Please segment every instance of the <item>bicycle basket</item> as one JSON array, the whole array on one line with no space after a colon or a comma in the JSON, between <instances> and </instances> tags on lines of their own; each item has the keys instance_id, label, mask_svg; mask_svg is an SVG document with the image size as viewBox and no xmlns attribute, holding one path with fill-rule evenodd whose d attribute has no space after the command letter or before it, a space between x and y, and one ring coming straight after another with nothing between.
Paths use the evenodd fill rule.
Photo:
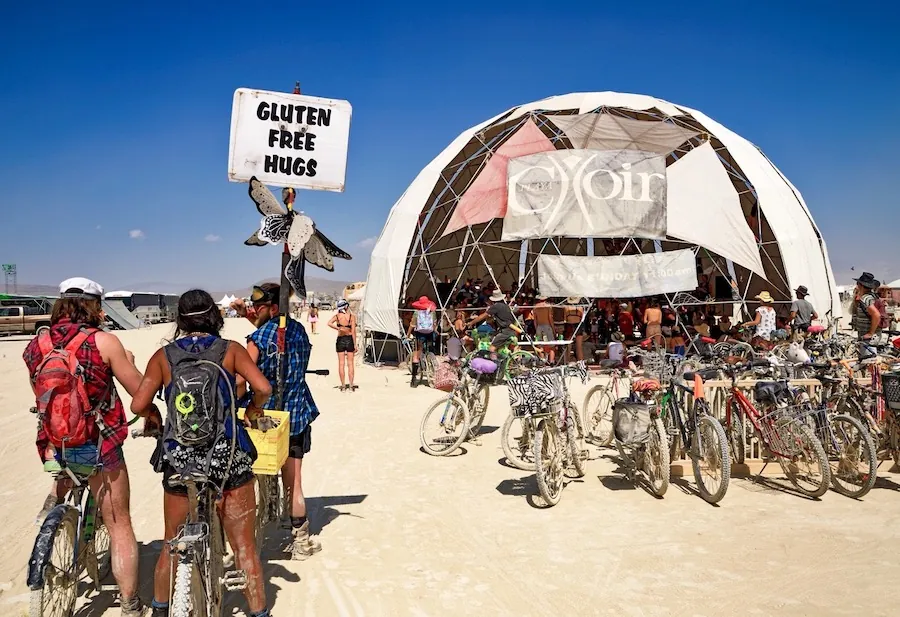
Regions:
<instances>
[{"instance_id":1,"label":"bicycle basket","mask_svg":"<svg viewBox=\"0 0 900 617\"><path fill-rule=\"evenodd\" d=\"M507 382L510 406L515 416L522 416L535 414L549 407L555 402L564 400L566 392L563 381L558 374L542 374L530 372L510 378Z\"/></svg>"},{"instance_id":2,"label":"bicycle basket","mask_svg":"<svg viewBox=\"0 0 900 617\"><path fill-rule=\"evenodd\" d=\"M900 372L886 372L881 374L882 385L883 393L886 405L892 410L896 411L900 411Z\"/></svg>"},{"instance_id":3,"label":"bicycle basket","mask_svg":"<svg viewBox=\"0 0 900 617\"><path fill-rule=\"evenodd\" d=\"M626 446L633 446L641 444L647 441L652 420L650 412L650 406L646 403L625 398L615 401L613 408L613 427L616 440Z\"/></svg>"}]
</instances>

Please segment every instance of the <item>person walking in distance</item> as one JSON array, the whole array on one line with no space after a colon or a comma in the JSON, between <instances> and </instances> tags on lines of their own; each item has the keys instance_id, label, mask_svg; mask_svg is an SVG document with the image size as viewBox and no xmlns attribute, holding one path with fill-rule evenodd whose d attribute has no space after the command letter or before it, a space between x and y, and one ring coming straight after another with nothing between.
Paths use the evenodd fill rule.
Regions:
<instances>
[{"instance_id":1,"label":"person walking in distance","mask_svg":"<svg viewBox=\"0 0 900 617\"><path fill-rule=\"evenodd\" d=\"M288 458L282 469L282 478L293 534L293 541L287 549L295 560L304 560L321 550L321 544L310 535L308 515L302 487L302 465L304 457L311 451L311 434L312 422L320 415L305 377L308 366L312 347L305 329L300 322L288 318L285 333L285 360L287 367L282 403L282 410L290 414L290 433ZM269 382L274 390L277 386L278 363L277 358L278 303L281 286L272 282L254 288L251 298L256 309L254 322L258 329L247 338L247 350ZM263 408L274 409L274 399L269 399ZM240 393L242 382L239 378L238 387Z\"/></svg>"},{"instance_id":2,"label":"person walking in distance","mask_svg":"<svg viewBox=\"0 0 900 617\"><path fill-rule=\"evenodd\" d=\"M818 316L811 303L805 298L809 295L806 287L802 285L795 290L796 298L793 302L791 307L790 320L791 326L794 332L807 332L813 320L818 319Z\"/></svg>"},{"instance_id":3,"label":"person walking in distance","mask_svg":"<svg viewBox=\"0 0 900 617\"><path fill-rule=\"evenodd\" d=\"M313 304L309 307L308 316L308 322L310 326L310 330L313 335L317 334L316 330L318 319L318 309L317 305Z\"/></svg>"},{"instance_id":4,"label":"person walking in distance","mask_svg":"<svg viewBox=\"0 0 900 617\"><path fill-rule=\"evenodd\" d=\"M127 418L113 379L117 380L131 396L136 394L143 376L135 366L133 355L126 351L116 336L100 331L103 288L95 282L84 278L72 278L62 282L59 287L60 297L53 307L49 329L42 329L26 348L23 355L36 394L41 423L38 431L36 445L46 470L59 469L62 463L81 464L92 459L98 468L88 479L90 489L96 499L110 536L113 575L119 588L122 617L142 617L147 610L138 596L138 550L130 514L130 482L122 448L128 432ZM42 370L57 361L50 355L74 354L81 371L75 378L81 379L87 399L79 417L90 420L70 427L78 431L67 431L64 442L60 442L60 420L71 419L74 409L61 407L63 395L48 391L49 398L44 400ZM61 481L45 507L48 511L57 504L68 487ZM160 425L161 417L155 406L150 405L140 414L149 418L148 424ZM61 447L62 443L72 444L81 441L78 446Z\"/></svg>"},{"instance_id":5,"label":"person walking in distance","mask_svg":"<svg viewBox=\"0 0 900 617\"><path fill-rule=\"evenodd\" d=\"M348 390L352 391L356 389L354 382L354 365L356 333L356 322L355 317L350 310L348 301L343 299L337 302L337 312L327 325L337 331L336 350L338 357L338 370L341 383L340 391ZM345 364L346 366L346 376L349 382L345 381Z\"/></svg>"}]
</instances>

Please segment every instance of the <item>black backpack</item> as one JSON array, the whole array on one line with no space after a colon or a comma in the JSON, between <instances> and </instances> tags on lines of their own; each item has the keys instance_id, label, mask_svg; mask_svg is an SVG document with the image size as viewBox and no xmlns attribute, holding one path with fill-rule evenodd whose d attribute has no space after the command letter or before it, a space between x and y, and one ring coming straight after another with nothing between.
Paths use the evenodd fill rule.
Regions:
<instances>
[{"instance_id":1,"label":"black backpack","mask_svg":"<svg viewBox=\"0 0 900 617\"><path fill-rule=\"evenodd\" d=\"M219 379L223 377L226 383L232 383L222 365L228 348L228 340L216 339L206 350L196 353L184 351L174 343L165 347L165 354L171 370L171 383L166 399L168 410L163 439L175 441L184 446L212 445L223 435L226 410L225 402L219 387ZM231 407L235 403L233 390L231 396Z\"/></svg>"}]
</instances>

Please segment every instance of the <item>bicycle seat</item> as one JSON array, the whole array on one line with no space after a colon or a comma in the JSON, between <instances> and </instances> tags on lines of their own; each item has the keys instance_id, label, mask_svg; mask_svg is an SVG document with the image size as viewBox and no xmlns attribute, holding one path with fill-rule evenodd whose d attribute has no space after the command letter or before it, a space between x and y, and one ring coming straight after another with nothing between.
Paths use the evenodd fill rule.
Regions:
<instances>
[{"instance_id":1,"label":"bicycle seat","mask_svg":"<svg viewBox=\"0 0 900 617\"><path fill-rule=\"evenodd\" d=\"M693 381L698 374L704 381L717 378L720 370L716 368L708 368L696 371L686 372L683 375L683 379L687 381Z\"/></svg>"},{"instance_id":2,"label":"bicycle seat","mask_svg":"<svg viewBox=\"0 0 900 617\"><path fill-rule=\"evenodd\" d=\"M619 367L621 365L621 361L613 359L604 359L600 361L600 367L606 369Z\"/></svg>"},{"instance_id":3,"label":"bicycle seat","mask_svg":"<svg viewBox=\"0 0 900 617\"><path fill-rule=\"evenodd\" d=\"M646 378L644 379L639 379L633 384L632 389L635 392L651 392L661 390L661 385L658 380Z\"/></svg>"},{"instance_id":4,"label":"bicycle seat","mask_svg":"<svg viewBox=\"0 0 900 617\"><path fill-rule=\"evenodd\" d=\"M824 326L820 325L812 325L806 330L810 334L818 334L824 332L826 328Z\"/></svg>"}]
</instances>

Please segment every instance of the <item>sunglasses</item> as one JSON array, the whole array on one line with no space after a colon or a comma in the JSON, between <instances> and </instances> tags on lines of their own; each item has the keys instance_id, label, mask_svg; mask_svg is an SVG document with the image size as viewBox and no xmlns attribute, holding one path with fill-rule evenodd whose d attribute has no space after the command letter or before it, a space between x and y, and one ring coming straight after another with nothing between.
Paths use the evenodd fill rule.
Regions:
<instances>
[{"instance_id":1,"label":"sunglasses","mask_svg":"<svg viewBox=\"0 0 900 617\"><path fill-rule=\"evenodd\" d=\"M254 286L251 293L250 299L255 304L278 304L278 299L275 295L273 290L265 290L259 287Z\"/></svg>"}]
</instances>

